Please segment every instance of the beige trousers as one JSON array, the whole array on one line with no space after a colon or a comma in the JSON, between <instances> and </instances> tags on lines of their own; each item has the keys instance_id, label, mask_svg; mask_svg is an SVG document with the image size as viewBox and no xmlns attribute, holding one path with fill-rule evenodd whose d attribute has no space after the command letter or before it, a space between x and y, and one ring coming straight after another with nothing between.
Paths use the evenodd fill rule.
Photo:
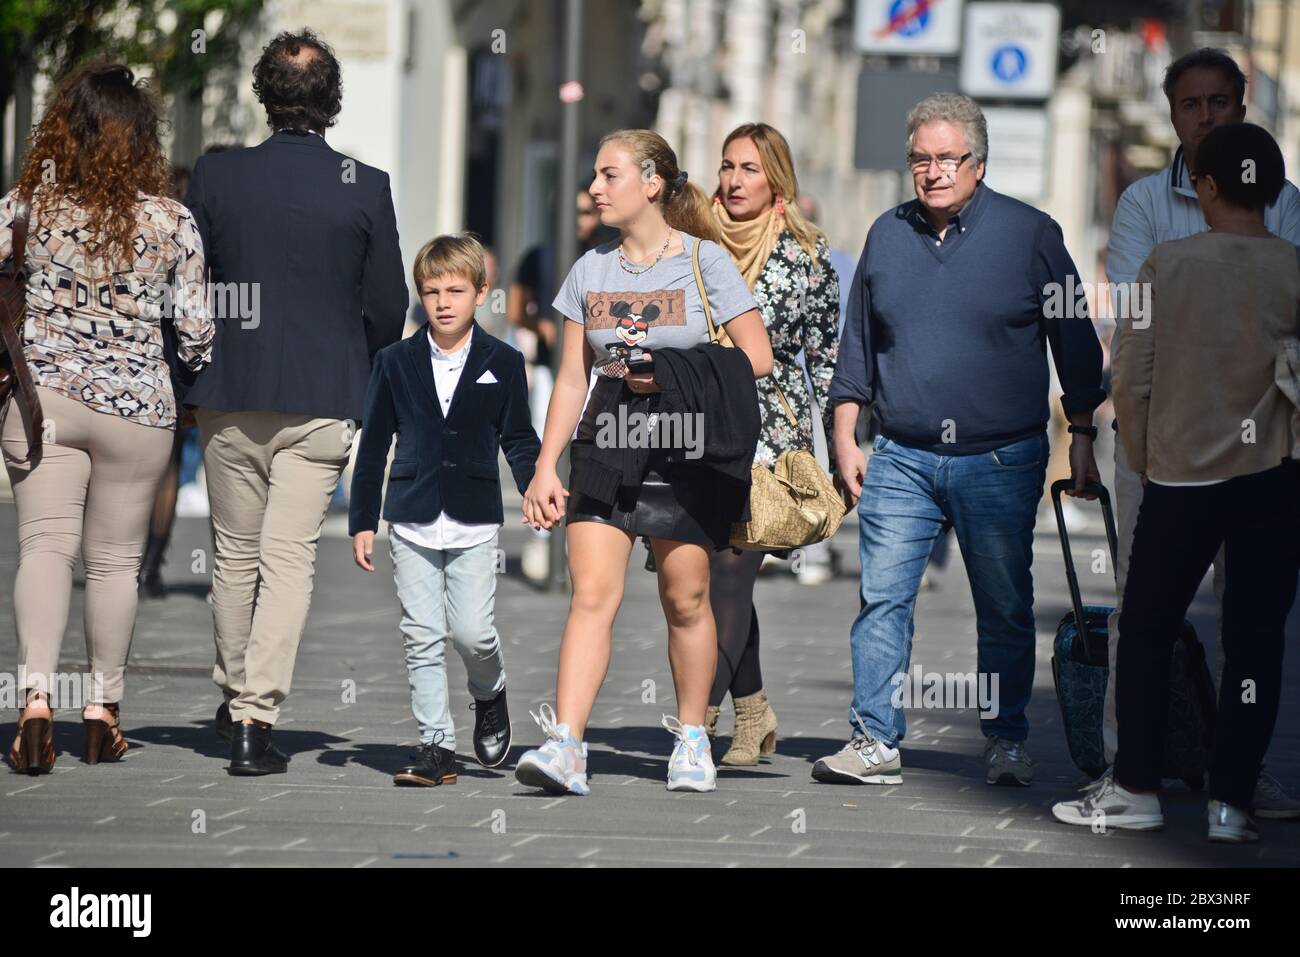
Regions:
<instances>
[{"instance_id":1,"label":"beige trousers","mask_svg":"<svg viewBox=\"0 0 1300 957\"><path fill-rule=\"evenodd\" d=\"M315 554L327 508L349 454L355 424L346 421L270 412L224 412L199 408L195 416L200 427L215 546L213 604L216 657L212 680L223 690L235 722L249 717L274 724L290 688L298 645L304 629L312 595Z\"/></svg>"},{"instance_id":2,"label":"beige trousers","mask_svg":"<svg viewBox=\"0 0 1300 957\"><path fill-rule=\"evenodd\" d=\"M20 414L9 402L0 439L17 509L18 568L14 584L14 604L20 684L62 699L72 676L58 674L61 645L68 621L74 566L79 554L85 569L84 628L91 680L81 689L86 703L120 702L137 609L137 577L158 482L170 457L175 430L148 426L91 409L56 392L38 386L45 422L45 441L34 463L19 461L27 456L27 443ZM51 700L56 708L71 702Z\"/></svg>"}]
</instances>

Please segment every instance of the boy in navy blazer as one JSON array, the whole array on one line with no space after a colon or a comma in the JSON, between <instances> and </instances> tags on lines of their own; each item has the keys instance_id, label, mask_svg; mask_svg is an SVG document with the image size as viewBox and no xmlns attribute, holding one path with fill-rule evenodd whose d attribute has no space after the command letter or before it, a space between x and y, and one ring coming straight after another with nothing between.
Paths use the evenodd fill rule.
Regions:
<instances>
[{"instance_id":1,"label":"boy in navy blazer","mask_svg":"<svg viewBox=\"0 0 1300 957\"><path fill-rule=\"evenodd\" d=\"M444 654L448 636L465 664L475 713L474 750L479 763L492 768L506 760L511 740L499 636L493 624L497 560L497 534L503 515L497 458L502 448L521 494L532 479L540 442L531 424L522 354L484 331L473 319L488 292L483 246L471 235L437 236L417 253L413 275L429 324L377 354L368 387L363 428L352 480L349 525L357 566L370 573L385 467L394 434L397 441L381 515L388 522L413 710L421 736L415 761L394 775L397 784L432 786L456 781L454 723L450 715Z\"/></svg>"}]
</instances>

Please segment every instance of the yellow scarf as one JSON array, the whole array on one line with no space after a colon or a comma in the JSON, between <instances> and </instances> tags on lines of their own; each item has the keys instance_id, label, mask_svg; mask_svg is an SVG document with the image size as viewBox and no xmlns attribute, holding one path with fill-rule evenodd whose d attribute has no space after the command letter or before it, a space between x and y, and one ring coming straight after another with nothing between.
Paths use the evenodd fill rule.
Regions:
<instances>
[{"instance_id":1,"label":"yellow scarf","mask_svg":"<svg viewBox=\"0 0 1300 957\"><path fill-rule=\"evenodd\" d=\"M748 221L734 220L721 201L715 198L712 207L722 238L722 242L735 262L750 289L755 286L785 226L784 206L780 204L772 207L763 215Z\"/></svg>"}]
</instances>

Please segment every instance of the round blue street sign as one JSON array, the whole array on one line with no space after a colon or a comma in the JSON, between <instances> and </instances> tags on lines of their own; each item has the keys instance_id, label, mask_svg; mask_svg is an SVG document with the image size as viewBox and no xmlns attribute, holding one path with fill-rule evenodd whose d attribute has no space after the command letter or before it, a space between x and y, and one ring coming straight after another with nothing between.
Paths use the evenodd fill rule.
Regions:
<instances>
[{"instance_id":1,"label":"round blue street sign","mask_svg":"<svg viewBox=\"0 0 1300 957\"><path fill-rule=\"evenodd\" d=\"M990 66L993 74L1001 82L1009 84L1016 82L1023 78L1027 70L1028 58L1024 49L1014 44L1005 44L998 47L993 51L990 62Z\"/></svg>"},{"instance_id":2,"label":"round blue street sign","mask_svg":"<svg viewBox=\"0 0 1300 957\"><path fill-rule=\"evenodd\" d=\"M914 36L926 31L931 18L930 8L934 0L895 0L890 5L888 13L890 23L900 23L893 32L902 37Z\"/></svg>"}]
</instances>

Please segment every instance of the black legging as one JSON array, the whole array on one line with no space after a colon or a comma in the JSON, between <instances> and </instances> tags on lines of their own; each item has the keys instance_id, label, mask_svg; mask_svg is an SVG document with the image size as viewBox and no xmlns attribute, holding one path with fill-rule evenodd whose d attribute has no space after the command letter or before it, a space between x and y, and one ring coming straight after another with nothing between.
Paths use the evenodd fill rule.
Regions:
<instances>
[{"instance_id":1,"label":"black legging","mask_svg":"<svg viewBox=\"0 0 1300 957\"><path fill-rule=\"evenodd\" d=\"M713 553L710 564L710 599L717 629L718 651L717 667L709 699L709 705L719 706L729 691L733 700L762 691L763 685L759 656L759 623L753 603L754 586L764 557L762 552L737 552L728 548Z\"/></svg>"}]
</instances>

